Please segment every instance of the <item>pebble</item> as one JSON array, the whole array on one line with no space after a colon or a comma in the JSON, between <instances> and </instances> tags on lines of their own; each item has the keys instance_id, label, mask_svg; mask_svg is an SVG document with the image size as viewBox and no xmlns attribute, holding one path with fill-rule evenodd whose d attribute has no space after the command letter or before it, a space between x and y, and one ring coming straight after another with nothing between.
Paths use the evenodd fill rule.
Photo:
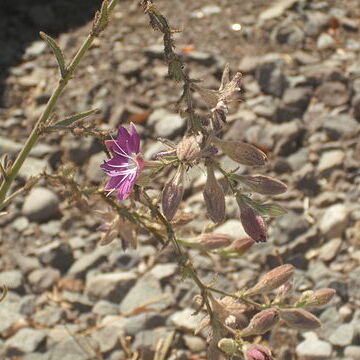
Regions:
<instances>
[{"instance_id":1,"label":"pebble","mask_svg":"<svg viewBox=\"0 0 360 360\"><path fill-rule=\"evenodd\" d=\"M245 231L242 225L240 220L232 219L231 220L227 220L224 224L221 225L216 228L216 233L228 235L236 239L248 236Z\"/></svg>"},{"instance_id":2,"label":"pebble","mask_svg":"<svg viewBox=\"0 0 360 360\"><path fill-rule=\"evenodd\" d=\"M10 270L8 271L0 272L0 285L6 285L8 289L15 291L19 291L22 289L24 282L23 274L18 270Z\"/></svg>"},{"instance_id":3,"label":"pebble","mask_svg":"<svg viewBox=\"0 0 360 360\"><path fill-rule=\"evenodd\" d=\"M69 336L68 334L68 338L60 342L53 347L50 351L50 360L87 360L92 357L95 357L94 348L94 343L89 337L85 337L81 335L76 335L76 339Z\"/></svg>"},{"instance_id":4,"label":"pebble","mask_svg":"<svg viewBox=\"0 0 360 360\"><path fill-rule=\"evenodd\" d=\"M317 42L317 47L319 50L330 49L334 48L335 44L336 44L334 38L330 35L326 33L323 33L318 37Z\"/></svg>"},{"instance_id":5,"label":"pebble","mask_svg":"<svg viewBox=\"0 0 360 360\"><path fill-rule=\"evenodd\" d=\"M325 212L321 218L319 223L319 227L321 232L325 237L329 239L334 238L341 237L341 236L347 227L349 211L345 204L336 204L327 208Z\"/></svg>"},{"instance_id":6,"label":"pebble","mask_svg":"<svg viewBox=\"0 0 360 360\"><path fill-rule=\"evenodd\" d=\"M299 344L296 348L296 353L300 360L328 360L332 353L332 345L324 341L311 339L307 339Z\"/></svg>"},{"instance_id":7,"label":"pebble","mask_svg":"<svg viewBox=\"0 0 360 360\"><path fill-rule=\"evenodd\" d=\"M60 278L60 271L56 269L50 268L41 268L33 271L29 274L28 279L28 280L32 287L32 290L36 293L40 293L45 291L51 289Z\"/></svg>"},{"instance_id":8,"label":"pebble","mask_svg":"<svg viewBox=\"0 0 360 360\"><path fill-rule=\"evenodd\" d=\"M41 174L45 170L50 173L49 166L49 165L46 159L39 159L29 156L24 163L19 172L19 176L23 178L24 179L30 179L31 177L35 177Z\"/></svg>"},{"instance_id":9,"label":"pebble","mask_svg":"<svg viewBox=\"0 0 360 360\"><path fill-rule=\"evenodd\" d=\"M100 166L107 158L106 154L104 152L100 152L91 156L88 162L86 170L86 175L88 179L94 183L99 183L105 179L104 172L100 167Z\"/></svg>"},{"instance_id":10,"label":"pebble","mask_svg":"<svg viewBox=\"0 0 360 360\"><path fill-rule=\"evenodd\" d=\"M351 344L354 337L354 328L352 324L342 324L335 328L332 334L329 338L329 340L333 345L340 346L346 346Z\"/></svg>"},{"instance_id":11,"label":"pebble","mask_svg":"<svg viewBox=\"0 0 360 360\"><path fill-rule=\"evenodd\" d=\"M344 355L347 357L351 358L353 360L360 360L360 346L347 346L344 351Z\"/></svg>"},{"instance_id":12,"label":"pebble","mask_svg":"<svg viewBox=\"0 0 360 360\"><path fill-rule=\"evenodd\" d=\"M318 99L326 105L332 108L335 107L346 104L349 100L350 96L349 92L345 84L341 82L337 81L327 81L322 84L317 88L316 93Z\"/></svg>"},{"instance_id":13,"label":"pebble","mask_svg":"<svg viewBox=\"0 0 360 360\"><path fill-rule=\"evenodd\" d=\"M178 311L174 313L170 316L169 321L173 324L178 328L181 328L190 331L195 331L196 329L199 324L199 319L197 316L193 315L195 311L194 309L188 308L183 309L185 310Z\"/></svg>"},{"instance_id":14,"label":"pebble","mask_svg":"<svg viewBox=\"0 0 360 360\"><path fill-rule=\"evenodd\" d=\"M47 47L47 43L44 41L34 41L31 45L27 47L25 52L24 57L23 55L24 60L30 60L37 57L43 53L44 53Z\"/></svg>"},{"instance_id":15,"label":"pebble","mask_svg":"<svg viewBox=\"0 0 360 360\"><path fill-rule=\"evenodd\" d=\"M35 351L45 340L46 336L45 332L41 330L26 328L24 328L19 330L16 334L6 341L5 346L6 346L8 355L18 355L22 354L31 353Z\"/></svg>"},{"instance_id":16,"label":"pebble","mask_svg":"<svg viewBox=\"0 0 360 360\"><path fill-rule=\"evenodd\" d=\"M25 199L22 209L23 214L31 221L41 222L46 221L55 217L59 216L59 199L56 194L46 188L38 187L32 189Z\"/></svg>"},{"instance_id":17,"label":"pebble","mask_svg":"<svg viewBox=\"0 0 360 360\"><path fill-rule=\"evenodd\" d=\"M320 174L325 175L329 175L330 172L338 168L339 168L343 167L345 158L345 154L344 151L340 150L329 150L331 151L326 151L321 155L318 166L318 170Z\"/></svg>"},{"instance_id":18,"label":"pebble","mask_svg":"<svg viewBox=\"0 0 360 360\"><path fill-rule=\"evenodd\" d=\"M323 260L324 261L330 261L334 259L338 253L340 248L342 244L342 240L339 238L334 238L324 244L319 250L319 259Z\"/></svg>"},{"instance_id":19,"label":"pebble","mask_svg":"<svg viewBox=\"0 0 360 360\"><path fill-rule=\"evenodd\" d=\"M181 118L179 114L174 113L170 113L170 112L164 109L157 109L150 115L148 120L148 124L154 126L157 136L168 138L172 138L178 134L180 130L181 131L185 124L185 119Z\"/></svg>"}]
</instances>

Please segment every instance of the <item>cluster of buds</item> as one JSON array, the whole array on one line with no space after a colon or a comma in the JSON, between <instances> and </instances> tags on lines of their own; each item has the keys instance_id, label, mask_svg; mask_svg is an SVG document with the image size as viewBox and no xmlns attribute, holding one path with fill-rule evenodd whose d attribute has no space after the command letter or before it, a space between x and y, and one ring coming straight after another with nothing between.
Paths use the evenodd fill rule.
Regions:
<instances>
[{"instance_id":1,"label":"cluster of buds","mask_svg":"<svg viewBox=\"0 0 360 360\"><path fill-rule=\"evenodd\" d=\"M267 333L278 325L286 325L293 328L303 330L312 330L321 326L319 319L308 311L304 307L324 305L330 301L336 292L332 289L324 289L313 292L304 292L297 301L291 293L294 267L288 263L277 267L263 275L253 287L235 293L233 297L227 296L221 299L212 299L211 303L218 320L223 326L223 337L218 342L218 348L227 355L236 356L241 356L249 360L267 360L272 359L271 351L267 347L260 345L251 345L247 342L247 338ZM256 301L264 295L268 298L265 305Z\"/></svg>"}]
</instances>

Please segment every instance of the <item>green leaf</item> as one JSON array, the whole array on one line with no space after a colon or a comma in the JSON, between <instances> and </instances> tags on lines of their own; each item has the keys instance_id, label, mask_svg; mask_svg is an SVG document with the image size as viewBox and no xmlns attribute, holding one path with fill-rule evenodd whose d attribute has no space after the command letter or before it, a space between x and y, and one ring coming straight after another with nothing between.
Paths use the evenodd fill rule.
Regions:
<instances>
[{"instance_id":1,"label":"green leaf","mask_svg":"<svg viewBox=\"0 0 360 360\"><path fill-rule=\"evenodd\" d=\"M266 203L260 205L260 204L256 206L256 210L263 216L268 216L275 217L283 215L287 213L287 210L281 206L277 204L273 203Z\"/></svg>"},{"instance_id":2,"label":"green leaf","mask_svg":"<svg viewBox=\"0 0 360 360\"><path fill-rule=\"evenodd\" d=\"M52 126L51 126L47 128L51 130L60 129L65 129L69 126L76 122L96 113L99 113L99 109L93 109L84 112L72 115L56 123Z\"/></svg>"},{"instance_id":3,"label":"green leaf","mask_svg":"<svg viewBox=\"0 0 360 360\"><path fill-rule=\"evenodd\" d=\"M43 32L40 32L40 36L45 40L52 49L54 53L57 60L62 78L66 78L65 77L67 73L67 69L65 63L65 59L61 49L53 38Z\"/></svg>"}]
</instances>

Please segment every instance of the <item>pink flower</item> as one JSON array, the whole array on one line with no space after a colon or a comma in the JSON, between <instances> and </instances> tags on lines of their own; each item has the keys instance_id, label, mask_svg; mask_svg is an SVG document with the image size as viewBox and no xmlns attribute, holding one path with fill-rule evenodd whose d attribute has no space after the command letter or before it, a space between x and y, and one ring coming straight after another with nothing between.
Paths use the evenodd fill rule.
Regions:
<instances>
[{"instance_id":1,"label":"pink flower","mask_svg":"<svg viewBox=\"0 0 360 360\"><path fill-rule=\"evenodd\" d=\"M269 349L261 345L257 344L253 344L246 348L244 352L245 360L272 360L272 358L271 353Z\"/></svg>"},{"instance_id":2,"label":"pink flower","mask_svg":"<svg viewBox=\"0 0 360 360\"><path fill-rule=\"evenodd\" d=\"M134 125L130 123L130 132L125 127L121 126L118 129L116 140L107 140L106 145L113 157L100 166L110 178L105 187L105 191L110 191L109 195L116 190L118 200L123 200L127 198L132 191L135 183L138 178L140 173L144 166L144 161L140 152L140 138Z\"/></svg>"}]
</instances>

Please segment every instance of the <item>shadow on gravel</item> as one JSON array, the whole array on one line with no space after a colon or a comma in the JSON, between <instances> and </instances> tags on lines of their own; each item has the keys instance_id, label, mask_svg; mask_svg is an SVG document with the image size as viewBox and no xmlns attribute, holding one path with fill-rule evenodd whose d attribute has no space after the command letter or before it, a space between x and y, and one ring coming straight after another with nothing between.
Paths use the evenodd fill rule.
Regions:
<instances>
[{"instance_id":1,"label":"shadow on gravel","mask_svg":"<svg viewBox=\"0 0 360 360\"><path fill-rule=\"evenodd\" d=\"M19 63L26 48L30 43L36 40L40 40L39 31L43 31L52 36L56 36L63 32L67 32L74 28L82 25L91 20L95 12L101 4L101 0L0 0L0 107L4 106L4 83L11 67Z\"/></svg>"}]
</instances>

